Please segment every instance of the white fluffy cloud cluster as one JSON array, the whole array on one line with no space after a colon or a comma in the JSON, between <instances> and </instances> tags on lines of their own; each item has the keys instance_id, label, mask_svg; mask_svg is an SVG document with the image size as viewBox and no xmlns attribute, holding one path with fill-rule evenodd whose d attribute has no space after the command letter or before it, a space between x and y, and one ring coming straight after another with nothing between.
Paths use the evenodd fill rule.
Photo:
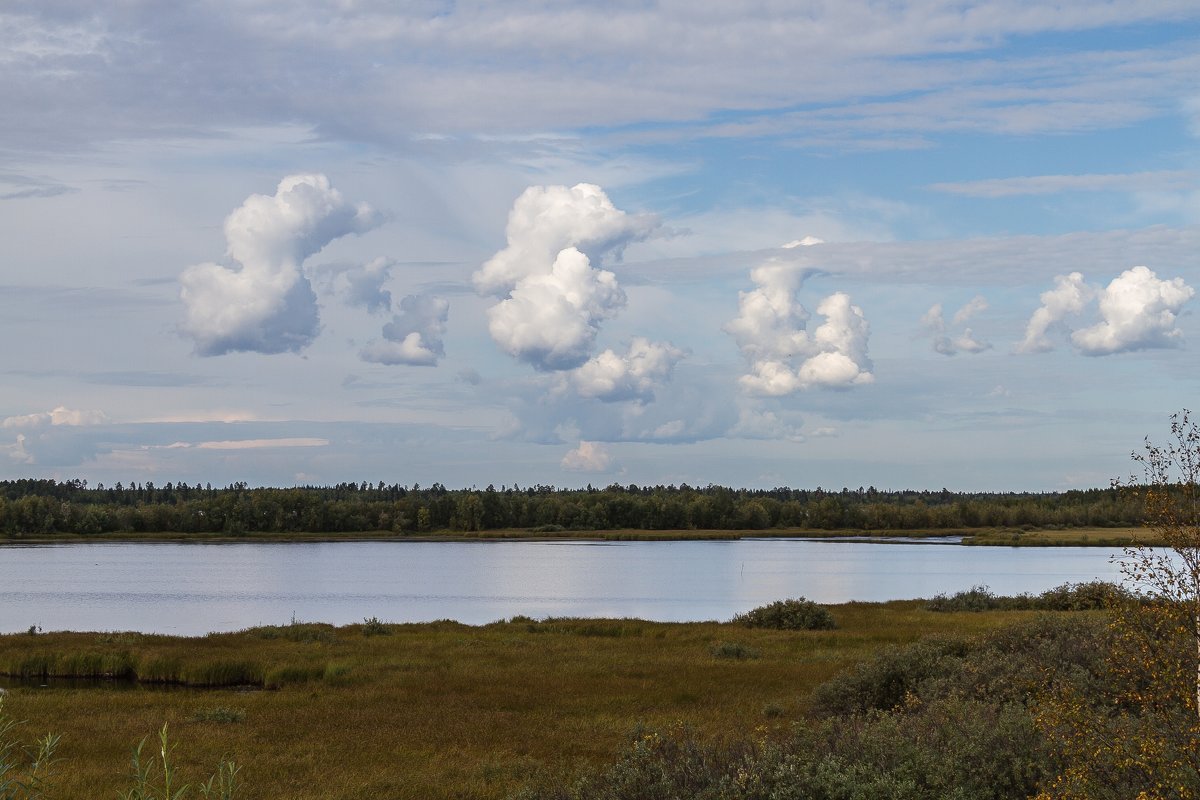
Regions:
<instances>
[{"instance_id":1,"label":"white fluffy cloud cluster","mask_svg":"<svg viewBox=\"0 0 1200 800\"><path fill-rule=\"evenodd\" d=\"M561 461L560 465L564 470L584 472L603 472L609 469L612 462L611 456L605 447L600 443L589 441L580 441L578 447L568 452Z\"/></svg>"},{"instance_id":2,"label":"white fluffy cloud cluster","mask_svg":"<svg viewBox=\"0 0 1200 800\"><path fill-rule=\"evenodd\" d=\"M489 330L494 340L508 353L540 370L551 371L576 368L586 361L602 321L615 315L625 305L626 297L612 272L592 266L605 254L618 253L627 243L647 237L659 224L653 216L632 216L614 207L602 188L589 184L570 186L537 186L528 188L516 200L507 221L507 246L489 260L472 276L478 292L505 298L488 310Z\"/></svg>"},{"instance_id":3,"label":"white fluffy cloud cluster","mask_svg":"<svg viewBox=\"0 0 1200 800\"><path fill-rule=\"evenodd\" d=\"M444 354L443 339L448 318L449 302L444 298L427 295L408 295L400 301L400 310L382 330L384 341L371 341L360 353L360 357L366 361L390 365L434 366Z\"/></svg>"},{"instance_id":4,"label":"white fluffy cloud cluster","mask_svg":"<svg viewBox=\"0 0 1200 800\"><path fill-rule=\"evenodd\" d=\"M1023 341L1017 347L1017 352L1042 352L1054 349L1048 335L1054 327L1067 328L1068 318L1078 315L1094 300L1098 300L1099 322L1091 326L1074 329L1070 335L1071 344L1083 355L1096 356L1137 350L1178 346L1182 335L1176 326L1176 317L1182 307L1196 292L1180 278L1163 280L1145 266L1137 266L1123 272L1102 289L1086 284L1080 272L1055 277L1055 286L1040 296L1042 304L1029 319Z\"/></svg>"},{"instance_id":5,"label":"white fluffy cloud cluster","mask_svg":"<svg viewBox=\"0 0 1200 800\"><path fill-rule=\"evenodd\" d=\"M944 318L942 305L936 302L921 319L922 327L933 336L932 346L935 352L950 356L962 352L974 354L991 348L991 344L976 337L971 328L964 326L972 317L988 308L986 300L981 296L977 295L961 307L953 316L949 326Z\"/></svg>"},{"instance_id":6,"label":"white fluffy cloud cluster","mask_svg":"<svg viewBox=\"0 0 1200 800\"><path fill-rule=\"evenodd\" d=\"M632 340L626 354L620 355L609 348L591 359L571 373L571 380L579 396L609 401L634 400L652 400L654 386L669 378L677 362L686 356L686 352L669 344L653 342L643 337L637 337Z\"/></svg>"},{"instance_id":7,"label":"white fluffy cloud cluster","mask_svg":"<svg viewBox=\"0 0 1200 800\"><path fill-rule=\"evenodd\" d=\"M97 410L83 410L69 409L64 406L59 406L50 411L7 417L0 423L0 427L8 429L15 428L35 428L48 425L53 426L83 426L104 424L108 422L108 417L104 412Z\"/></svg>"},{"instance_id":8,"label":"white fluffy cloud cluster","mask_svg":"<svg viewBox=\"0 0 1200 800\"><path fill-rule=\"evenodd\" d=\"M43 460L39 456L49 455L52 461L61 459L64 453L72 452L75 448L63 441L63 437L54 435L53 428L77 428L107 424L110 418L100 410L71 409L61 405L49 411L7 417L0 421L0 428L18 431L12 444L0 444L0 453L12 462L22 464L35 464ZM74 459L68 458L69 463L76 463ZM86 450L91 445L83 445Z\"/></svg>"},{"instance_id":9,"label":"white fluffy cloud cluster","mask_svg":"<svg viewBox=\"0 0 1200 800\"><path fill-rule=\"evenodd\" d=\"M267 354L301 350L310 343L320 329L315 293L301 269L304 260L341 236L370 229L377 223L377 216L366 204L350 205L322 174L285 176L273 196L253 194L225 220L224 231L228 245L227 255L240 266L230 267L212 263L190 266L180 275L181 295L187 313L181 330L194 341L197 354L209 356L238 351L253 351Z\"/></svg>"},{"instance_id":10,"label":"white fluffy cloud cluster","mask_svg":"<svg viewBox=\"0 0 1200 800\"><path fill-rule=\"evenodd\" d=\"M753 394L779 396L814 387L845 388L873 382L872 365L867 355L869 325L860 308L851 304L848 294L837 292L823 299L815 310L826 320L811 333L806 329L810 314L795 298L803 277L796 268L786 264L768 263L753 270L750 277L758 287L752 291L739 293L739 316L725 326L750 364L751 372L740 379L744 389Z\"/></svg>"}]
</instances>

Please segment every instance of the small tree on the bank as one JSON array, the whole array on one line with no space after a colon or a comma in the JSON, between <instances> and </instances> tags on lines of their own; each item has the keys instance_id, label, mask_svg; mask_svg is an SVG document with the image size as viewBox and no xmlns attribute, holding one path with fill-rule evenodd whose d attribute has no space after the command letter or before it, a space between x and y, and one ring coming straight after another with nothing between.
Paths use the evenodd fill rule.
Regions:
<instances>
[{"instance_id":1,"label":"small tree on the bank","mask_svg":"<svg viewBox=\"0 0 1200 800\"><path fill-rule=\"evenodd\" d=\"M1115 598L1111 644L1101 670L1082 681L1062 681L1058 691L1043 698L1035 716L1060 764L1058 776L1038 798L1166 800L1170 798L1200 798L1200 427L1186 410L1171 416L1170 438L1163 446L1146 439L1143 451L1132 454L1144 474L1116 486L1137 494L1144 506L1144 524L1165 548L1141 543L1128 548L1119 565L1131 594Z\"/></svg>"},{"instance_id":2,"label":"small tree on the bank","mask_svg":"<svg viewBox=\"0 0 1200 800\"><path fill-rule=\"evenodd\" d=\"M1171 437L1165 445L1155 445L1147 438L1143 453L1134 453L1133 458L1143 466L1144 483L1136 489L1142 493L1145 507L1145 523L1167 547L1166 552L1143 545L1128 548L1120 566L1128 582L1145 596L1152 607L1176 617L1179 631L1187 631L1194 642L1191 675L1194 690L1192 711L1200 717L1200 428L1186 409L1171 416Z\"/></svg>"}]
</instances>

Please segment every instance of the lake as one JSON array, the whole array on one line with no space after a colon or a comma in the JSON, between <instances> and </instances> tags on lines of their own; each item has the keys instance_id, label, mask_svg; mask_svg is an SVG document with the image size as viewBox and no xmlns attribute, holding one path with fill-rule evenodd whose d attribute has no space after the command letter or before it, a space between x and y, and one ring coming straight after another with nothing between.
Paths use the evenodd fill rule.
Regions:
<instances>
[{"instance_id":1,"label":"lake","mask_svg":"<svg viewBox=\"0 0 1200 800\"><path fill-rule=\"evenodd\" d=\"M192 635L300 620L346 624L372 617L391 622L451 619L478 625L521 614L529 616L632 617L661 621L723 620L774 600L802 596L823 603L928 597L984 584L1000 595L1039 591L1068 582L1121 579L1114 561L1121 549L965 547L947 543L875 543L774 539L746 539L727 541L617 542L558 541L239 543L99 543L0 547L0 632L17 632L36 624L44 630L137 631Z\"/></svg>"}]
</instances>

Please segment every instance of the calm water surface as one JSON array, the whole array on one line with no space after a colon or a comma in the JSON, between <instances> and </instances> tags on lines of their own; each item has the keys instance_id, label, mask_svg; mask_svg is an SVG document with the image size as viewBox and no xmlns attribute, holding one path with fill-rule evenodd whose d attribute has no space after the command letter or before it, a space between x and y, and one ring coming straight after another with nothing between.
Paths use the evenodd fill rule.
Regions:
<instances>
[{"instance_id":1,"label":"calm water surface","mask_svg":"<svg viewBox=\"0 0 1200 800\"><path fill-rule=\"evenodd\" d=\"M916 598L987 584L996 593L1038 592L1065 582L1119 578L1114 549L964 547L951 544L877 544L774 539L732 541L632 542L370 542L235 544L117 543L0 547L0 632L22 631L35 624L46 630L133 630L190 635L301 620L347 624L373 616L390 622L452 619L479 625L518 614L533 616L635 617L663 621L723 620L772 600L800 596L826 603Z\"/></svg>"}]
</instances>

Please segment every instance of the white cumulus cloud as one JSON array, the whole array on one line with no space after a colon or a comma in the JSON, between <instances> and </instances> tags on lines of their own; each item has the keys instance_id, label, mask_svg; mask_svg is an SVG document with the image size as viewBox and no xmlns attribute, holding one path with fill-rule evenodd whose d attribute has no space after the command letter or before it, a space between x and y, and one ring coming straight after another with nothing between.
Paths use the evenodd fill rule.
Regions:
<instances>
[{"instance_id":1,"label":"white cumulus cloud","mask_svg":"<svg viewBox=\"0 0 1200 800\"><path fill-rule=\"evenodd\" d=\"M1179 276L1171 280L1161 280L1146 266L1136 266L1113 279L1099 295L1099 312L1102 319L1096 325L1075 331L1071 337L1072 343L1085 355L1103 355L1134 350L1177 346L1181 341L1181 333L1176 327L1176 316L1182 307L1195 293Z\"/></svg>"},{"instance_id":2,"label":"white cumulus cloud","mask_svg":"<svg viewBox=\"0 0 1200 800\"><path fill-rule=\"evenodd\" d=\"M860 307L852 305L848 294L837 292L823 299L815 311L826 320L810 333L806 327L811 316L796 298L803 274L788 264L768 263L750 272L757 289L739 293L739 316L724 326L750 364L751 372L741 378L742 387L752 394L779 396L815 387L843 388L870 383L874 380L867 352L869 325Z\"/></svg>"},{"instance_id":3,"label":"white cumulus cloud","mask_svg":"<svg viewBox=\"0 0 1200 800\"><path fill-rule=\"evenodd\" d=\"M578 446L567 453L563 458L560 465L564 470L584 472L603 472L609 469L612 459L606 448L600 443L581 440Z\"/></svg>"},{"instance_id":4,"label":"white cumulus cloud","mask_svg":"<svg viewBox=\"0 0 1200 800\"><path fill-rule=\"evenodd\" d=\"M1048 337L1048 332L1052 327L1061 325L1065 318L1081 313L1094 296L1094 289L1086 284L1081 273L1073 272L1066 276L1060 275L1055 277L1055 286L1040 295L1042 304L1031 317L1027 325L1024 339L1017 347L1017 352L1027 353L1044 352L1054 348Z\"/></svg>"},{"instance_id":5,"label":"white cumulus cloud","mask_svg":"<svg viewBox=\"0 0 1200 800\"><path fill-rule=\"evenodd\" d=\"M988 308L987 300L977 295L961 307L953 316L949 326L944 318L942 305L936 302L921 319L922 328L932 335L932 346L935 351L944 355L953 356L960 352L979 353L991 348L991 344L977 337L969 327L965 327L965 323L973 316Z\"/></svg>"},{"instance_id":6,"label":"white cumulus cloud","mask_svg":"<svg viewBox=\"0 0 1200 800\"><path fill-rule=\"evenodd\" d=\"M302 271L303 261L339 237L372 228L379 220L369 206L349 204L323 174L285 176L273 196L253 194L224 221L228 255L237 267L209 263L190 266L180 275L181 297L187 311L181 330L194 341L196 353L210 357L240 350L269 354L301 350L315 338L320 327L315 293Z\"/></svg>"},{"instance_id":7,"label":"white cumulus cloud","mask_svg":"<svg viewBox=\"0 0 1200 800\"><path fill-rule=\"evenodd\" d=\"M602 321L617 314L627 301L612 272L592 265L606 255L619 255L626 244L649 236L659 225L657 218L647 215L630 215L615 208L600 186L581 184L574 186L531 186L517 198L508 218L506 247L486 262L472 277L478 293L504 298L488 310L489 330L494 340L508 353L540 370L560 370L578 367L587 360Z\"/></svg>"},{"instance_id":8,"label":"white cumulus cloud","mask_svg":"<svg viewBox=\"0 0 1200 800\"><path fill-rule=\"evenodd\" d=\"M1047 332L1055 326L1070 330L1070 342L1082 355L1097 356L1145 349L1175 347L1182 343L1182 333L1176 326L1177 314L1196 292L1180 278L1159 279L1155 272L1144 266L1137 266L1121 273L1102 290L1086 284L1081 273L1075 272L1067 276L1057 276L1055 287L1041 295L1042 306L1035 311L1028 323L1024 339L1017 347L1018 352L1042 352L1054 349ZM1066 319L1081 313L1096 300L1100 321L1088 327L1069 327Z\"/></svg>"},{"instance_id":9,"label":"white cumulus cloud","mask_svg":"<svg viewBox=\"0 0 1200 800\"><path fill-rule=\"evenodd\" d=\"M676 363L686 356L686 352L668 343L652 342L642 336L632 340L626 354L620 355L609 348L591 359L571 373L571 381L580 396L600 399L604 401L639 400L647 401L653 399L654 387L670 377Z\"/></svg>"},{"instance_id":10,"label":"white cumulus cloud","mask_svg":"<svg viewBox=\"0 0 1200 800\"><path fill-rule=\"evenodd\" d=\"M360 357L366 361L391 365L434 366L444 354L443 338L445 334L450 303L444 298L430 295L409 295L401 300L400 310L382 330L384 341L371 341L360 353Z\"/></svg>"},{"instance_id":11,"label":"white cumulus cloud","mask_svg":"<svg viewBox=\"0 0 1200 800\"><path fill-rule=\"evenodd\" d=\"M514 287L509 297L488 310L489 330L494 340L509 354L542 370L558 370L576 367L586 360L599 329L600 322L615 315L625 305L626 297L611 271L594 269L586 255L572 247L558 253L548 273L531 275L523 279Z\"/></svg>"},{"instance_id":12,"label":"white cumulus cloud","mask_svg":"<svg viewBox=\"0 0 1200 800\"><path fill-rule=\"evenodd\" d=\"M608 252L619 254L626 244L648 237L659 225L657 217L650 215L630 215L616 208L601 187L591 184L581 183L572 187L558 186L530 186L517 198L510 212L506 228L507 246L487 261L472 278L479 293L503 296L522 280L530 276L547 273L559 253L572 246L595 261Z\"/></svg>"}]
</instances>

